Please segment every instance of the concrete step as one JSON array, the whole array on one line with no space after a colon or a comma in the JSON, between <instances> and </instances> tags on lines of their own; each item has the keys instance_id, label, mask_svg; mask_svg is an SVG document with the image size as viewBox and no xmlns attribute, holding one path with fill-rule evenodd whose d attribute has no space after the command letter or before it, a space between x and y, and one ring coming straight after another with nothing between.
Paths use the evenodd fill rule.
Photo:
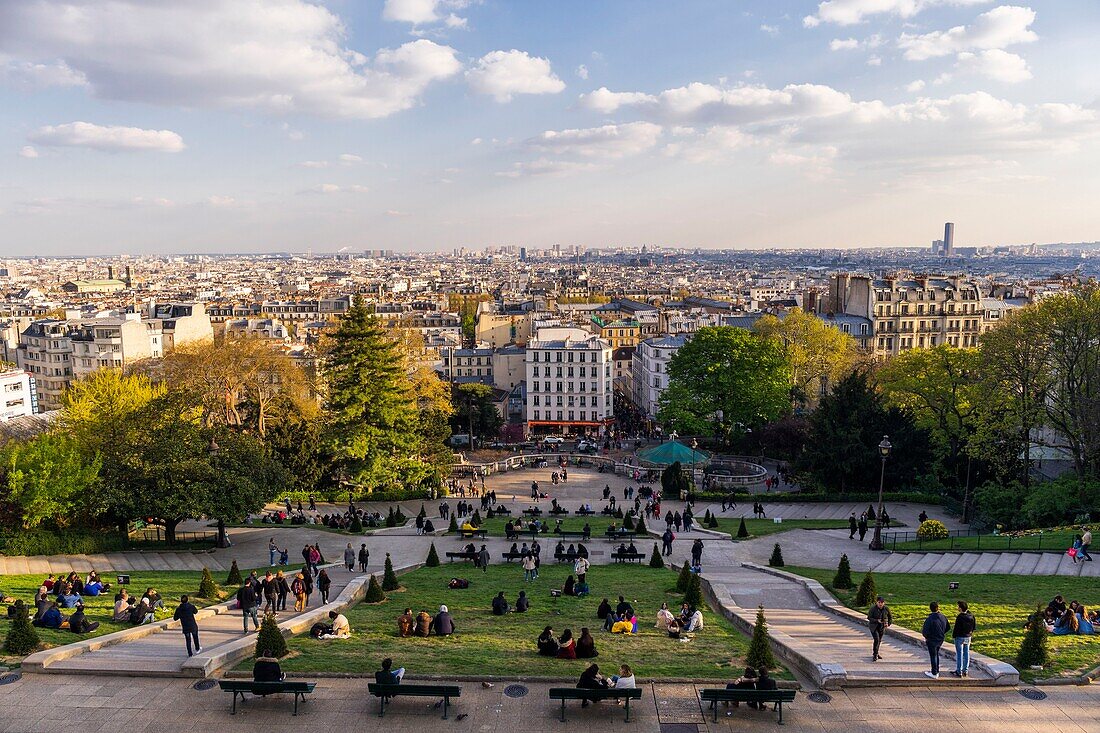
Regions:
<instances>
[{"instance_id":1,"label":"concrete step","mask_svg":"<svg viewBox=\"0 0 1100 733\"><path fill-rule=\"evenodd\" d=\"M939 553L927 553L921 557L910 572L919 573L925 573L932 572L932 568L945 557Z\"/></svg>"},{"instance_id":2,"label":"concrete step","mask_svg":"<svg viewBox=\"0 0 1100 733\"><path fill-rule=\"evenodd\" d=\"M1017 575L1032 575L1041 558L1041 555L1037 553L1021 553L1018 562L1013 566L1012 574Z\"/></svg>"},{"instance_id":3,"label":"concrete step","mask_svg":"<svg viewBox=\"0 0 1100 733\"><path fill-rule=\"evenodd\" d=\"M958 553L946 553L931 567L930 573L944 574L949 572L963 559L963 555Z\"/></svg>"},{"instance_id":4,"label":"concrete step","mask_svg":"<svg viewBox=\"0 0 1100 733\"><path fill-rule=\"evenodd\" d=\"M1051 575L1055 574L1062 560L1063 554L1043 553L1032 573L1036 575Z\"/></svg>"},{"instance_id":5,"label":"concrete step","mask_svg":"<svg viewBox=\"0 0 1100 733\"><path fill-rule=\"evenodd\" d=\"M1000 557L1000 553L977 553L975 560L967 572L973 574L985 574L990 573L996 562Z\"/></svg>"},{"instance_id":6,"label":"concrete step","mask_svg":"<svg viewBox=\"0 0 1100 733\"><path fill-rule=\"evenodd\" d=\"M885 573L894 572L897 567L902 563L907 556L905 553L897 553L895 552L888 555L880 562L878 566L874 568L874 572L879 573Z\"/></svg>"},{"instance_id":7,"label":"concrete step","mask_svg":"<svg viewBox=\"0 0 1100 733\"><path fill-rule=\"evenodd\" d=\"M1001 553L989 572L995 574L1007 574L1011 573L1013 568L1020 559L1017 554L1009 553Z\"/></svg>"}]
</instances>

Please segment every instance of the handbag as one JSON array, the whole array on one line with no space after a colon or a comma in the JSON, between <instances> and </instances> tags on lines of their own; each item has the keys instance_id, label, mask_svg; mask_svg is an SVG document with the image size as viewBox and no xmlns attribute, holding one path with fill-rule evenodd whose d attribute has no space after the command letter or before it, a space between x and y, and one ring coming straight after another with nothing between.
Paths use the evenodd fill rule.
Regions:
<instances>
[{"instance_id":1,"label":"handbag","mask_svg":"<svg viewBox=\"0 0 1100 733\"><path fill-rule=\"evenodd\" d=\"M1071 558L1075 558L1077 556L1078 552L1077 548L1071 548L1067 550L1067 555L1071 557Z\"/></svg>"}]
</instances>

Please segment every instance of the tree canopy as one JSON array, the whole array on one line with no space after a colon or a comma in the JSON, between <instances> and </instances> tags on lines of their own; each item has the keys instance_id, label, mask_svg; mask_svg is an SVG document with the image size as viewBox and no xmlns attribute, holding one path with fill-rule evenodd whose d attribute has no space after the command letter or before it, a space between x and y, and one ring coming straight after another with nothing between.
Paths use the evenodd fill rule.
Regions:
<instances>
[{"instance_id":1,"label":"tree canopy","mask_svg":"<svg viewBox=\"0 0 1100 733\"><path fill-rule=\"evenodd\" d=\"M821 386L831 387L852 371L861 359L855 339L851 335L813 315L796 308L789 311L783 319L769 314L763 316L753 324L754 332L767 339L777 341L790 367L791 399L796 404L811 405L816 403L821 392Z\"/></svg>"}]
</instances>

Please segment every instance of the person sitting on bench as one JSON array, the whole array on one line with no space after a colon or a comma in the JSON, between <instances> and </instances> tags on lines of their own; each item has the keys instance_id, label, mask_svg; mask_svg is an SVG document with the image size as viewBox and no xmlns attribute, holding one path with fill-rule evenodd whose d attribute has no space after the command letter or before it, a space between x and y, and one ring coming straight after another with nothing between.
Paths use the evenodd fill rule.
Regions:
<instances>
[{"instance_id":1,"label":"person sitting on bench","mask_svg":"<svg viewBox=\"0 0 1100 733\"><path fill-rule=\"evenodd\" d=\"M375 673L376 683L386 685L399 685L401 682L405 673L405 667L400 667L395 670L392 669L392 659L388 657L382 660L381 669Z\"/></svg>"},{"instance_id":2,"label":"person sitting on bench","mask_svg":"<svg viewBox=\"0 0 1100 733\"><path fill-rule=\"evenodd\" d=\"M582 673L576 687L582 689L595 689L602 690L609 688L609 681L599 673L599 668L597 664L592 664ZM589 701L587 698L582 701L582 707L588 707Z\"/></svg>"},{"instance_id":3,"label":"person sitting on bench","mask_svg":"<svg viewBox=\"0 0 1100 733\"><path fill-rule=\"evenodd\" d=\"M254 682L278 682L285 679L285 674L281 669L280 661L274 657L273 652L269 649L265 649L262 655L256 659L253 670L253 678Z\"/></svg>"},{"instance_id":4,"label":"person sitting on bench","mask_svg":"<svg viewBox=\"0 0 1100 733\"><path fill-rule=\"evenodd\" d=\"M563 541L559 541L555 548L555 555L556 557L565 555L565 546Z\"/></svg>"},{"instance_id":5,"label":"person sitting on bench","mask_svg":"<svg viewBox=\"0 0 1100 733\"><path fill-rule=\"evenodd\" d=\"M492 611L493 615L500 616L506 615L510 610L509 605L504 596L504 592L500 591L496 597L492 600Z\"/></svg>"},{"instance_id":6,"label":"person sitting on bench","mask_svg":"<svg viewBox=\"0 0 1100 733\"><path fill-rule=\"evenodd\" d=\"M745 668L743 675L733 682L726 685L726 689L742 689L753 690L757 689L757 671L750 666ZM754 709L758 707L756 702L748 702L749 707ZM733 707L739 707L739 702L733 702ZM730 703L726 701L725 706L728 707Z\"/></svg>"},{"instance_id":7,"label":"person sitting on bench","mask_svg":"<svg viewBox=\"0 0 1100 733\"><path fill-rule=\"evenodd\" d=\"M69 630L74 633L81 634L93 632L100 626L100 622L89 622L85 616L83 603L78 603L75 611L71 616L69 620Z\"/></svg>"},{"instance_id":8,"label":"person sitting on bench","mask_svg":"<svg viewBox=\"0 0 1100 733\"><path fill-rule=\"evenodd\" d=\"M538 638L537 643L539 656L556 657L560 648L559 644L553 633L552 627L546 626Z\"/></svg>"},{"instance_id":9,"label":"person sitting on bench","mask_svg":"<svg viewBox=\"0 0 1100 733\"><path fill-rule=\"evenodd\" d=\"M633 555L638 554L638 551L633 541L631 541L627 548L627 552Z\"/></svg>"}]
</instances>

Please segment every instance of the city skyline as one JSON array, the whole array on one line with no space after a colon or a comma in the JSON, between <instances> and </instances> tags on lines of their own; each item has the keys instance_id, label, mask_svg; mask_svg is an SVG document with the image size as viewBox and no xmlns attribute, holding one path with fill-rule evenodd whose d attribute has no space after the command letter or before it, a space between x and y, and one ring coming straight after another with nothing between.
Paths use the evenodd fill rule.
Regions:
<instances>
[{"instance_id":1,"label":"city skyline","mask_svg":"<svg viewBox=\"0 0 1100 733\"><path fill-rule=\"evenodd\" d=\"M712 249L787 247L928 247L948 220L960 224L955 247L1096 240L1100 236L1090 212L1098 193L1100 73L1090 61L1100 9L1083 1L998 3L981 0L850 0L677 4L559 3L549 6L470 0L207 2L172 8L131 0L88 2L37 0L0 6L0 160L0 247L7 256L306 251L433 251L494 245L610 247L629 244Z\"/></svg>"}]
</instances>

